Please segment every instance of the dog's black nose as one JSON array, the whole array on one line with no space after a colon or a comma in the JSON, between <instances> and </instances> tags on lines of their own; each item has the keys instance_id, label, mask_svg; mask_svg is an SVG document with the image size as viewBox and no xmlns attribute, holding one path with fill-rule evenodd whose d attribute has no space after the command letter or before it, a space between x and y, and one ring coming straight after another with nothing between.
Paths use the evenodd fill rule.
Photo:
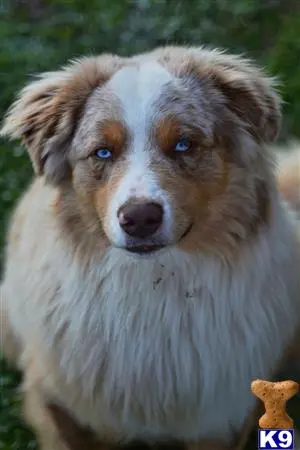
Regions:
<instances>
[{"instance_id":1,"label":"dog's black nose","mask_svg":"<svg viewBox=\"0 0 300 450\"><path fill-rule=\"evenodd\" d=\"M158 230L162 223L163 217L163 209L159 204L151 202L147 203L132 203L125 205L119 209L118 214L118 218L120 225L125 232L129 235L135 237L141 238L145 238L151 236Z\"/></svg>"}]
</instances>

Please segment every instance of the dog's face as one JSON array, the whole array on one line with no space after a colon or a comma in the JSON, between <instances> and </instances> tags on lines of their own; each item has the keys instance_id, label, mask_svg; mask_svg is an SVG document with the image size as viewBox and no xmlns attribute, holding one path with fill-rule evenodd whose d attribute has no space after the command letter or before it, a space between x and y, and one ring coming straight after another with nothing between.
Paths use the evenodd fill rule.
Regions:
<instances>
[{"instance_id":1,"label":"dog's face","mask_svg":"<svg viewBox=\"0 0 300 450\"><path fill-rule=\"evenodd\" d=\"M45 175L48 181L60 186L62 198L71 198L69 209L77 209L81 221L89 232L107 239L111 245L136 254L152 253L165 247L178 246L190 252L202 247L219 250L231 247L255 232L259 226L268 219L268 167L262 146L276 137L280 118L278 100L269 80L257 70L241 59L202 49L174 48L159 49L154 52L127 59L107 55L80 61L60 72L46 74L42 80L33 83L25 89L9 114L2 132L23 139L28 148L37 172ZM64 203L63 212L68 212L68 203Z\"/></svg>"}]
</instances>

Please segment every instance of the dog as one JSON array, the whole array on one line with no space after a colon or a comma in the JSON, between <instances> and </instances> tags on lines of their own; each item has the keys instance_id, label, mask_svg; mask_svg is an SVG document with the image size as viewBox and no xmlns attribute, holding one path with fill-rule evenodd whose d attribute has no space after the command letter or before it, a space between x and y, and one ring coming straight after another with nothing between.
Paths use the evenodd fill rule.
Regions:
<instances>
[{"instance_id":1,"label":"dog","mask_svg":"<svg viewBox=\"0 0 300 450\"><path fill-rule=\"evenodd\" d=\"M23 89L7 114L1 135L21 140L27 148L35 171L34 180L15 209L8 231L5 271L1 287L2 348L6 356L23 371L24 417L35 432L42 450L73 450L61 431L66 428L59 412L49 412L48 404L54 404L71 413L77 427L90 430L103 447L140 441L150 445L172 441L183 442L188 450L234 449L245 424L255 408L255 399L250 390L253 379L271 379L283 366L299 357L297 334L300 328L300 240L295 198L300 183L298 177L288 178L287 166L277 175L272 149L281 123L280 103L275 81L249 61L222 51L196 47L171 46L130 57L107 54L76 60L60 70L43 74ZM291 167L299 160L299 153L295 154Z\"/></svg>"}]
</instances>

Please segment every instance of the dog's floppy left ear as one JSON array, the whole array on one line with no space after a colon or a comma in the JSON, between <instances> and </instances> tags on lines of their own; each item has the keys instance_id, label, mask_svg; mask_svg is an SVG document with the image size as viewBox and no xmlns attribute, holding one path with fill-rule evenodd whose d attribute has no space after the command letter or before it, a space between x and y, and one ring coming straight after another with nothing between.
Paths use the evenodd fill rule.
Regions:
<instances>
[{"instance_id":1,"label":"dog's floppy left ear","mask_svg":"<svg viewBox=\"0 0 300 450\"><path fill-rule=\"evenodd\" d=\"M61 70L43 74L23 89L8 112L0 134L12 138L21 139L28 149L36 174L40 175L45 174L47 180L56 183L68 177L70 173L70 168L68 162L68 153L69 145L78 122L82 110L88 97L94 89L101 85L109 78L120 62L120 58L109 55L103 55L98 57L83 58L72 63Z\"/></svg>"},{"instance_id":2,"label":"dog's floppy left ear","mask_svg":"<svg viewBox=\"0 0 300 450\"><path fill-rule=\"evenodd\" d=\"M250 133L262 142L269 143L273 142L276 138L280 129L281 119L281 100L276 90L277 83L275 79L267 76L263 71L258 68L250 61L238 56L233 56L217 50L212 51L191 49L193 65L196 70L198 77L207 77L220 92L223 96L226 107L239 119L238 122Z\"/></svg>"}]
</instances>

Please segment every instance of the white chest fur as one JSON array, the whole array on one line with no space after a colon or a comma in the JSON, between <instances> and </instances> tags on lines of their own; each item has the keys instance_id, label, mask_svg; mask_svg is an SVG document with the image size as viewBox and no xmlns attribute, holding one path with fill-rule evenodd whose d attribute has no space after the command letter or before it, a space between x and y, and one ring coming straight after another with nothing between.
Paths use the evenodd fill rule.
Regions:
<instances>
[{"instance_id":1,"label":"white chest fur","mask_svg":"<svg viewBox=\"0 0 300 450\"><path fill-rule=\"evenodd\" d=\"M252 379L270 377L290 337L286 324L292 334L296 321L295 297L287 288L289 260L285 260L286 270L282 270L285 254L279 263L269 252L269 244L263 241L245 255L244 264L237 265L234 271L214 258L194 258L175 251L160 256L155 260L134 260L115 249L110 250L100 268L95 268L84 275L70 270L61 293L61 306L53 311L50 332L53 336L54 323L60 339L56 348L60 348L60 367L68 383L80 382L86 407L82 419L88 416L92 425L99 427L99 415L95 416L95 411L104 411L103 425L114 428L125 436L141 437L172 436L191 438L210 436L229 437L233 428L239 428L255 401L249 388ZM63 339L59 333L64 328Z\"/></svg>"},{"instance_id":2,"label":"white chest fur","mask_svg":"<svg viewBox=\"0 0 300 450\"><path fill-rule=\"evenodd\" d=\"M14 327L29 346L33 334L41 347L39 357L45 356L42 380L85 422L101 433L106 429L129 438L175 437L189 439L210 436L228 438L234 428L239 428L254 402L249 383L255 378L270 376L294 331L300 315L297 251L290 226L280 213L272 229L263 231L243 252L231 267L214 257L200 255L193 257L174 248L151 259L135 259L116 249L110 249L103 260L91 262L89 270L85 270L68 255L55 235L43 234L43 245L36 246L36 233L29 232L23 259L22 252L9 263L4 286ZM28 251L32 257L32 265L28 264ZM19 283L14 283L17 272ZM36 248L35 254L29 245Z\"/></svg>"}]
</instances>

